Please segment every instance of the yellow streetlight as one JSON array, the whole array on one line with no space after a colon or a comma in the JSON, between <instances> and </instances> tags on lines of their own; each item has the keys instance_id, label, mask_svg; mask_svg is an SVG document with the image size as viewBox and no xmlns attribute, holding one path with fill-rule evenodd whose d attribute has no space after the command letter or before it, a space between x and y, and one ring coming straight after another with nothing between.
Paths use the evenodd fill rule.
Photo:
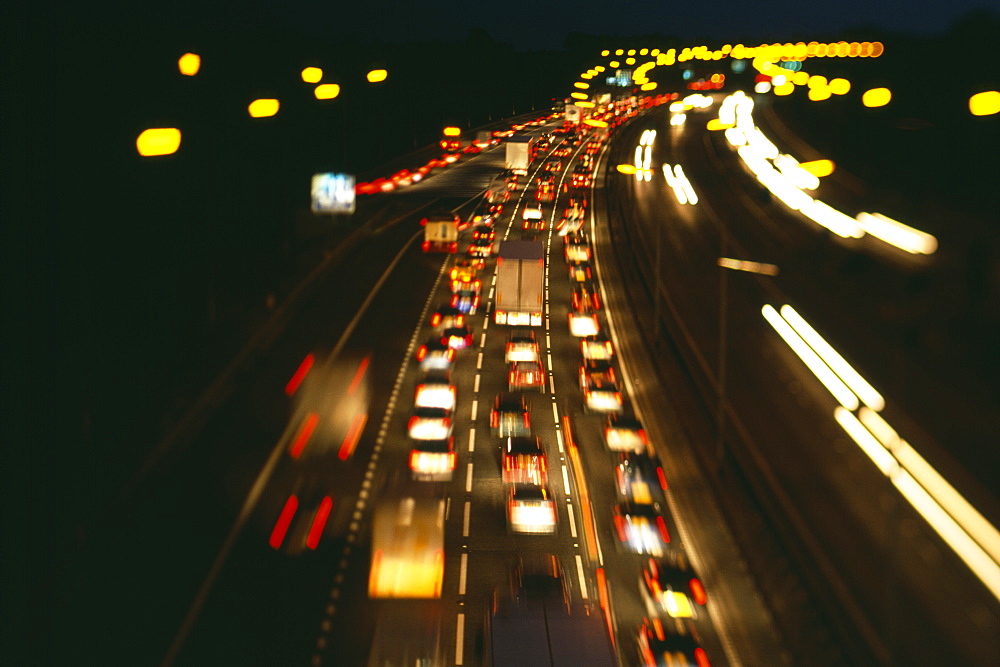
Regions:
<instances>
[{"instance_id":1,"label":"yellow streetlight","mask_svg":"<svg viewBox=\"0 0 1000 667\"><path fill-rule=\"evenodd\" d=\"M969 100L969 109L972 114L978 116L990 115L1000 113L1000 91L986 91L971 96Z\"/></svg>"},{"instance_id":2,"label":"yellow streetlight","mask_svg":"<svg viewBox=\"0 0 1000 667\"><path fill-rule=\"evenodd\" d=\"M306 67L301 72L301 78L304 83L317 83L322 80L323 73L322 69L315 67Z\"/></svg>"},{"instance_id":3,"label":"yellow streetlight","mask_svg":"<svg viewBox=\"0 0 1000 667\"><path fill-rule=\"evenodd\" d=\"M181 131L176 128L152 128L142 131L136 141L137 152L142 156L153 156L168 155L177 151L181 142Z\"/></svg>"},{"instance_id":4,"label":"yellow streetlight","mask_svg":"<svg viewBox=\"0 0 1000 667\"><path fill-rule=\"evenodd\" d=\"M340 92L340 86L337 84L322 84L317 86L314 90L315 99L323 99L323 100L336 98Z\"/></svg>"},{"instance_id":5,"label":"yellow streetlight","mask_svg":"<svg viewBox=\"0 0 1000 667\"><path fill-rule=\"evenodd\" d=\"M199 55L192 53L186 53L178 59L178 67L181 74L187 76L195 76L200 69L201 60Z\"/></svg>"},{"instance_id":6,"label":"yellow streetlight","mask_svg":"<svg viewBox=\"0 0 1000 667\"><path fill-rule=\"evenodd\" d=\"M371 83L375 83L384 81L387 77L387 71L384 69L376 69L371 71L367 75L367 80Z\"/></svg>"},{"instance_id":7,"label":"yellow streetlight","mask_svg":"<svg viewBox=\"0 0 1000 667\"><path fill-rule=\"evenodd\" d=\"M269 98L256 99L248 105L248 111L251 117L260 118L274 116L279 110L280 104L277 99Z\"/></svg>"},{"instance_id":8,"label":"yellow streetlight","mask_svg":"<svg viewBox=\"0 0 1000 667\"><path fill-rule=\"evenodd\" d=\"M865 92L862 97L862 103L867 107L873 108L887 105L891 99L891 91L883 87L871 89Z\"/></svg>"}]
</instances>

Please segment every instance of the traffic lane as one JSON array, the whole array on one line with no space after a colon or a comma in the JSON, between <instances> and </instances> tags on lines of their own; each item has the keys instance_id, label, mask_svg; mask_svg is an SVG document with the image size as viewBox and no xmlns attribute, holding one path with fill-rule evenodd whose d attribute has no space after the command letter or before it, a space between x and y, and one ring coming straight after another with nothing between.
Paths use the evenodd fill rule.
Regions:
<instances>
[{"instance_id":1,"label":"traffic lane","mask_svg":"<svg viewBox=\"0 0 1000 667\"><path fill-rule=\"evenodd\" d=\"M696 317L699 305L698 301L704 302L706 301L711 302L714 295L710 292L701 294L701 299L692 299L693 293L684 291L678 298L679 303L687 300L686 304L689 308L685 311L692 315L685 317L685 323L695 334L692 339L698 341L706 340L711 341L713 337L717 342L717 337L712 336L712 327L708 319L702 315L703 318L700 329L696 326L697 322L692 323L690 317ZM702 351L701 357L709 359L713 358L713 350L710 342ZM675 259L681 262L692 259L692 257L674 256L671 249L671 254L666 256L671 260ZM733 323L744 321L742 319L733 317ZM747 317L756 317L756 314L750 313ZM762 297L758 295L757 299L758 303L761 301ZM796 475L801 476L802 472L800 469ZM705 258L705 264L709 258ZM701 308L702 313L705 308Z\"/></svg>"},{"instance_id":2,"label":"traffic lane","mask_svg":"<svg viewBox=\"0 0 1000 667\"><path fill-rule=\"evenodd\" d=\"M272 619L274 626L267 632L260 628L251 636L258 639L277 635L295 637L308 651L316 631L315 616L323 607L316 596L328 588L329 570L321 558L318 568L301 565L304 550L289 547L302 537L303 520L325 493L335 504L325 536L344 537L364 470L360 465L370 454L373 441L372 427L366 428L355 452L342 461L344 429L326 430L320 425L295 459L284 452L254 516L231 555L196 626L196 635L209 638L203 643L196 641L182 655L198 656L203 649L209 655L223 645L224 629L233 627L236 619L245 619L252 625L262 618ZM372 350L406 349L405 328L399 327L399 320L415 322L422 303L400 303L398 296L423 282L427 291L435 278L433 264L418 251L405 256L360 323L342 355L343 359L369 357L368 379L372 387L372 416L389 401L390 375L398 368L399 358L371 354ZM346 303L345 284L356 284L363 274L352 274L352 283L334 280L315 292L315 296L301 311L307 315L287 328L314 336L338 331L329 318L339 310L329 308L332 293L338 304ZM345 377L335 386L319 366L307 377L299 390L307 402L292 418L321 413L325 424L332 407L347 395ZM268 541L287 500L293 492L300 496L301 509L280 552L284 558L270 559ZM277 574L253 581L239 575L247 572L258 575L266 571L255 565L277 559L278 563L268 570ZM228 650L238 655L247 638L236 633ZM313 591L297 603L286 591ZM247 585L264 605L247 604ZM265 651L257 653L265 665L274 656ZM341 375L356 372L356 367L343 367ZM275 616L270 610L282 608L286 613ZM296 422L291 424L296 435L300 430ZM375 259L378 255L367 255L366 262ZM412 237L413 227L403 228ZM319 552L329 549L324 541ZM323 343L330 347L334 341L327 339ZM379 264L380 271L389 262Z\"/></svg>"}]
</instances>

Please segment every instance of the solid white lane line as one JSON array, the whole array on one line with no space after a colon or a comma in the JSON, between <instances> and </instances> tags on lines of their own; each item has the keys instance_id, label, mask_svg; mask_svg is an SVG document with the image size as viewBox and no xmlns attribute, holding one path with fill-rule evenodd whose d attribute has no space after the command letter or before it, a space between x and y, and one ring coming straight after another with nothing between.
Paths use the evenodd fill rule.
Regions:
<instances>
[{"instance_id":1,"label":"solid white lane line","mask_svg":"<svg viewBox=\"0 0 1000 667\"><path fill-rule=\"evenodd\" d=\"M577 567L577 571L581 589L581 594L583 599L589 599L589 595L586 583L583 565L581 556L578 553L575 557Z\"/></svg>"}]
</instances>

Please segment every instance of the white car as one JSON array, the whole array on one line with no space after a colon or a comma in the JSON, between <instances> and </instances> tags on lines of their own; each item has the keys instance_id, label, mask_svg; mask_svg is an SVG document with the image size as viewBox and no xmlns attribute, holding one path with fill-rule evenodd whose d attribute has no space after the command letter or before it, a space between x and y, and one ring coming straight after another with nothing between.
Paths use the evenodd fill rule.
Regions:
<instances>
[{"instance_id":1,"label":"white car","mask_svg":"<svg viewBox=\"0 0 1000 667\"><path fill-rule=\"evenodd\" d=\"M441 440L422 440L414 443L409 456L409 465L413 479L423 481L451 481L457 460L453 445L453 438L449 437Z\"/></svg>"},{"instance_id":2,"label":"white car","mask_svg":"<svg viewBox=\"0 0 1000 667\"><path fill-rule=\"evenodd\" d=\"M443 440L451 437L453 426L451 416L451 412L442 408L426 407L417 407L408 423L408 434L411 439L426 441Z\"/></svg>"},{"instance_id":3,"label":"white car","mask_svg":"<svg viewBox=\"0 0 1000 667\"><path fill-rule=\"evenodd\" d=\"M449 373L441 371L433 371L427 373L424 378L416 387L414 401L414 408L439 408L450 412L454 410L456 405L456 388L451 382Z\"/></svg>"},{"instance_id":4,"label":"white car","mask_svg":"<svg viewBox=\"0 0 1000 667\"><path fill-rule=\"evenodd\" d=\"M512 330L505 349L505 362L510 363L516 361L540 361L539 352L539 346L535 337L534 331L530 329L516 329Z\"/></svg>"},{"instance_id":5,"label":"white car","mask_svg":"<svg viewBox=\"0 0 1000 667\"><path fill-rule=\"evenodd\" d=\"M585 411L591 413L614 413L623 411L623 399L617 387L614 383L599 380L595 378L591 378L584 390L584 399Z\"/></svg>"},{"instance_id":6,"label":"white car","mask_svg":"<svg viewBox=\"0 0 1000 667\"><path fill-rule=\"evenodd\" d=\"M582 340L580 344L582 356L584 360L612 360L614 356L614 351L612 342L605 338L593 337Z\"/></svg>"},{"instance_id":7,"label":"white car","mask_svg":"<svg viewBox=\"0 0 1000 667\"><path fill-rule=\"evenodd\" d=\"M557 522L557 512L554 500L546 487L523 483L511 484L508 501L508 524L511 532L539 534L550 534L556 532Z\"/></svg>"},{"instance_id":8,"label":"white car","mask_svg":"<svg viewBox=\"0 0 1000 667\"><path fill-rule=\"evenodd\" d=\"M578 311L571 311L568 316L569 330L572 336L580 338L588 337L597 335L600 331L600 326L597 314L589 309L585 309Z\"/></svg>"}]
</instances>

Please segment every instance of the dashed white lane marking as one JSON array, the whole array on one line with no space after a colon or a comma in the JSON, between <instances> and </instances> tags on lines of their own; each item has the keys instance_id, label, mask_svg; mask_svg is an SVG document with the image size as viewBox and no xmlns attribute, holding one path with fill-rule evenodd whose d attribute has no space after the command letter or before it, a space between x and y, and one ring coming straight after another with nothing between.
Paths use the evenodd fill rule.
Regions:
<instances>
[{"instance_id":1,"label":"dashed white lane marking","mask_svg":"<svg viewBox=\"0 0 1000 667\"><path fill-rule=\"evenodd\" d=\"M469 462L467 465L467 472L466 485L465 489L467 493L471 493L472 489L473 471L473 463Z\"/></svg>"},{"instance_id":2,"label":"dashed white lane marking","mask_svg":"<svg viewBox=\"0 0 1000 667\"><path fill-rule=\"evenodd\" d=\"M583 565L581 556L578 553L575 557L576 560L577 572L581 588L581 594L583 599L589 599L589 595L585 578Z\"/></svg>"},{"instance_id":3,"label":"dashed white lane marking","mask_svg":"<svg viewBox=\"0 0 1000 667\"><path fill-rule=\"evenodd\" d=\"M466 591L467 572L468 562L468 554L466 553L461 554L459 588L459 595L465 595Z\"/></svg>"},{"instance_id":4,"label":"dashed white lane marking","mask_svg":"<svg viewBox=\"0 0 1000 667\"><path fill-rule=\"evenodd\" d=\"M558 449L560 453L564 453L564 443L561 431L557 431L556 434Z\"/></svg>"},{"instance_id":5,"label":"dashed white lane marking","mask_svg":"<svg viewBox=\"0 0 1000 667\"><path fill-rule=\"evenodd\" d=\"M557 424L559 423L559 417L557 405L554 401L552 404L552 410L554 419Z\"/></svg>"},{"instance_id":6,"label":"dashed white lane marking","mask_svg":"<svg viewBox=\"0 0 1000 667\"><path fill-rule=\"evenodd\" d=\"M479 351L477 361L477 367L476 365L477 370L481 370L482 367L483 353Z\"/></svg>"},{"instance_id":7,"label":"dashed white lane marking","mask_svg":"<svg viewBox=\"0 0 1000 667\"><path fill-rule=\"evenodd\" d=\"M479 373L477 373L474 378L474 393L478 393L479 391L480 377L481 377Z\"/></svg>"},{"instance_id":8,"label":"dashed white lane marking","mask_svg":"<svg viewBox=\"0 0 1000 667\"><path fill-rule=\"evenodd\" d=\"M564 465L562 465L562 475L564 483L564 490L567 496L571 495L570 494L570 487L567 467Z\"/></svg>"},{"instance_id":9,"label":"dashed white lane marking","mask_svg":"<svg viewBox=\"0 0 1000 667\"><path fill-rule=\"evenodd\" d=\"M474 448L475 436L476 431L475 428L469 428L469 437L468 450L470 453L474 452Z\"/></svg>"},{"instance_id":10,"label":"dashed white lane marking","mask_svg":"<svg viewBox=\"0 0 1000 667\"><path fill-rule=\"evenodd\" d=\"M465 617L464 613L457 614L456 632L456 643L455 662L456 666L462 666L464 657L464 625Z\"/></svg>"},{"instance_id":11,"label":"dashed white lane marking","mask_svg":"<svg viewBox=\"0 0 1000 667\"><path fill-rule=\"evenodd\" d=\"M481 334L480 346L481 348L485 347L486 334L485 331Z\"/></svg>"},{"instance_id":12,"label":"dashed white lane marking","mask_svg":"<svg viewBox=\"0 0 1000 667\"><path fill-rule=\"evenodd\" d=\"M470 501L465 501L464 507L463 528L463 537L469 537L470 515Z\"/></svg>"},{"instance_id":13,"label":"dashed white lane marking","mask_svg":"<svg viewBox=\"0 0 1000 667\"><path fill-rule=\"evenodd\" d=\"M474 421L477 419L478 400L473 400L471 404L471 420Z\"/></svg>"},{"instance_id":14,"label":"dashed white lane marking","mask_svg":"<svg viewBox=\"0 0 1000 667\"><path fill-rule=\"evenodd\" d=\"M567 511L569 516L569 520L571 535L575 540L578 535L576 523L576 519L575 514L572 503L568 502L567 505Z\"/></svg>"}]
</instances>

